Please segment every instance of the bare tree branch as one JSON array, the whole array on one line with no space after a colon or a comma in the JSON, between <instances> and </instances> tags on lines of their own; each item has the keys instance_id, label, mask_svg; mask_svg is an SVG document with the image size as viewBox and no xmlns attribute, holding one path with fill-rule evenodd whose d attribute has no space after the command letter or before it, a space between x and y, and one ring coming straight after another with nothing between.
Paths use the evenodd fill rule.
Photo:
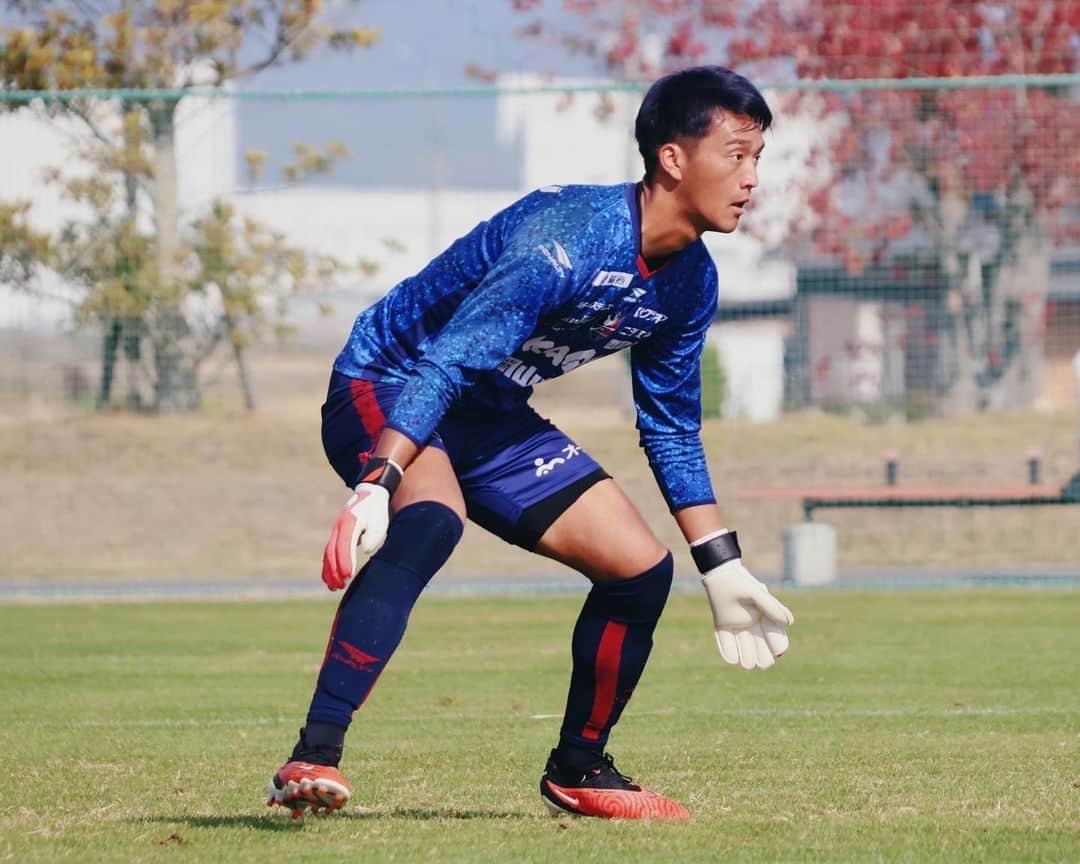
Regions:
<instances>
[{"instance_id":1,"label":"bare tree branch","mask_svg":"<svg viewBox=\"0 0 1080 864\"><path fill-rule=\"evenodd\" d=\"M108 137L94 119L91 117L88 109L83 107L77 101L72 101L67 104L67 111L81 121L101 144L109 148L116 148L116 142Z\"/></svg>"},{"instance_id":2,"label":"bare tree branch","mask_svg":"<svg viewBox=\"0 0 1080 864\"><path fill-rule=\"evenodd\" d=\"M278 18L278 24L277 35L269 53L262 59L253 63L248 66L237 69L233 77L245 77L266 69L278 62L284 53L298 41L311 27L310 23L303 26L290 35L281 18Z\"/></svg>"}]
</instances>

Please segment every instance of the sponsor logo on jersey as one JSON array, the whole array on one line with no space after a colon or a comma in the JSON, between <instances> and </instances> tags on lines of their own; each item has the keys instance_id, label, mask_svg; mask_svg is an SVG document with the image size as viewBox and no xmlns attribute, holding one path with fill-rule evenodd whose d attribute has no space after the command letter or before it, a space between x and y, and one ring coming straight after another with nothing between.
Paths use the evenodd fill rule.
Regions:
<instances>
[{"instance_id":1,"label":"sponsor logo on jersey","mask_svg":"<svg viewBox=\"0 0 1080 864\"><path fill-rule=\"evenodd\" d=\"M554 331L577 329L584 325L588 325L597 319L597 315L593 313L581 316L562 318L550 328Z\"/></svg>"},{"instance_id":2,"label":"sponsor logo on jersey","mask_svg":"<svg viewBox=\"0 0 1080 864\"><path fill-rule=\"evenodd\" d=\"M591 284L598 287L607 286L613 286L621 288L629 287L633 279L633 274L619 271L612 271L600 270Z\"/></svg>"},{"instance_id":3,"label":"sponsor logo on jersey","mask_svg":"<svg viewBox=\"0 0 1080 864\"><path fill-rule=\"evenodd\" d=\"M525 342L522 346L521 351L541 355L549 359L554 367L564 372L570 371L594 358L596 354L595 349L587 349L572 351L568 345L557 345L554 340L546 336L537 336Z\"/></svg>"},{"instance_id":4,"label":"sponsor logo on jersey","mask_svg":"<svg viewBox=\"0 0 1080 864\"><path fill-rule=\"evenodd\" d=\"M603 347L605 350L618 351L631 346L635 344L635 340L612 339L605 343Z\"/></svg>"},{"instance_id":5,"label":"sponsor logo on jersey","mask_svg":"<svg viewBox=\"0 0 1080 864\"><path fill-rule=\"evenodd\" d=\"M655 310L644 307L639 307L634 312L633 317L636 319L643 319L648 322L659 324L667 320L668 316Z\"/></svg>"},{"instance_id":6,"label":"sponsor logo on jersey","mask_svg":"<svg viewBox=\"0 0 1080 864\"><path fill-rule=\"evenodd\" d=\"M600 325L592 328L590 332L597 338L608 338L614 335L622 323L624 316L616 314L607 316Z\"/></svg>"},{"instance_id":7,"label":"sponsor logo on jersey","mask_svg":"<svg viewBox=\"0 0 1080 864\"><path fill-rule=\"evenodd\" d=\"M534 386L544 380L534 365L528 365L518 358L511 356L502 361L496 368L512 381L522 387Z\"/></svg>"},{"instance_id":8,"label":"sponsor logo on jersey","mask_svg":"<svg viewBox=\"0 0 1080 864\"><path fill-rule=\"evenodd\" d=\"M554 268L560 277L565 276L567 271L572 270L573 266L568 254L561 244L555 240L550 241L551 249L541 243L537 248Z\"/></svg>"},{"instance_id":9,"label":"sponsor logo on jersey","mask_svg":"<svg viewBox=\"0 0 1080 864\"><path fill-rule=\"evenodd\" d=\"M648 292L645 288L637 287L632 288L630 293L622 299L626 302L636 302Z\"/></svg>"}]
</instances>

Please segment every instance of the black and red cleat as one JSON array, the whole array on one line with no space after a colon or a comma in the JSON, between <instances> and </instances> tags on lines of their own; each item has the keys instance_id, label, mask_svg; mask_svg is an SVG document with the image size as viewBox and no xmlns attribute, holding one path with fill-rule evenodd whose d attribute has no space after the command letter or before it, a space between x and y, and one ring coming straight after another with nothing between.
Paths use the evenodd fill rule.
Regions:
<instances>
[{"instance_id":1,"label":"black and red cleat","mask_svg":"<svg viewBox=\"0 0 1080 864\"><path fill-rule=\"evenodd\" d=\"M597 755L595 763L585 767L584 771L570 771L557 764L556 751L552 751L540 783L542 800L552 813L557 815L565 813L582 816L623 819L649 819L675 821L690 819L691 815L684 805L635 784L615 768L610 754Z\"/></svg>"},{"instance_id":2,"label":"black and red cleat","mask_svg":"<svg viewBox=\"0 0 1080 864\"><path fill-rule=\"evenodd\" d=\"M301 818L305 809L310 808L314 813L321 812L328 813L343 807L351 797L351 788L336 767L300 761L289 761L275 773L269 784L267 806L282 806L291 810L293 819Z\"/></svg>"}]
</instances>

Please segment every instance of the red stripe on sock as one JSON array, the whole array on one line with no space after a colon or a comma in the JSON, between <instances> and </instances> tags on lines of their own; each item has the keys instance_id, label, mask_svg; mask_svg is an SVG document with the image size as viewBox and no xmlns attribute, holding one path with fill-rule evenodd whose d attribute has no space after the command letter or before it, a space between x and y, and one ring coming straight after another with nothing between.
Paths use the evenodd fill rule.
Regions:
<instances>
[{"instance_id":1,"label":"red stripe on sock","mask_svg":"<svg viewBox=\"0 0 1080 864\"><path fill-rule=\"evenodd\" d=\"M598 740L611 715L614 706L622 647L627 627L625 623L608 621L601 636L596 659L595 674L595 695L591 714L582 734L583 739Z\"/></svg>"}]
</instances>

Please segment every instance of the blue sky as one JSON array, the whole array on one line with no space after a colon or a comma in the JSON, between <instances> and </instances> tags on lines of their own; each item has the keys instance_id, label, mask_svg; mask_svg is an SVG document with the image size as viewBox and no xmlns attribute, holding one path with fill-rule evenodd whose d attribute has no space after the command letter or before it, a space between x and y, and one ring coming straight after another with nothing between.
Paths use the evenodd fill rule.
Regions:
<instances>
[{"instance_id":1,"label":"blue sky","mask_svg":"<svg viewBox=\"0 0 1080 864\"><path fill-rule=\"evenodd\" d=\"M388 185L419 188L440 185L483 189L517 187L518 154L516 141L498 147L494 139L494 101L474 98L430 101L244 102L239 107L241 155L246 148L265 149L271 154L260 184L277 185L280 166L290 161L293 142L320 144L333 137L346 141L357 155L340 164L331 176L312 179L312 184L357 186ZM241 89L427 89L478 85L463 71L469 63L506 73L559 71L564 74L587 74L590 68L584 60L569 58L559 48L514 36L514 30L532 20L533 16L514 11L509 0L370 0L358 3L347 2L327 13L334 25L360 24L381 29L381 41L373 47L349 52L320 51L308 60L271 69L241 83ZM562 0L549 0L545 7L557 15Z\"/></svg>"},{"instance_id":2,"label":"blue sky","mask_svg":"<svg viewBox=\"0 0 1080 864\"><path fill-rule=\"evenodd\" d=\"M372 88L427 88L472 84L462 70L469 63L504 72L526 71L585 70L584 62L571 60L558 48L514 36L514 30L533 20L537 13L517 13L509 0L344 0L325 14L334 25L358 24L380 28L383 40L373 48L340 54L324 53L306 62L269 70L246 83L246 87L359 89ZM548 0L537 8L547 17L560 17L561 0Z\"/></svg>"}]
</instances>

